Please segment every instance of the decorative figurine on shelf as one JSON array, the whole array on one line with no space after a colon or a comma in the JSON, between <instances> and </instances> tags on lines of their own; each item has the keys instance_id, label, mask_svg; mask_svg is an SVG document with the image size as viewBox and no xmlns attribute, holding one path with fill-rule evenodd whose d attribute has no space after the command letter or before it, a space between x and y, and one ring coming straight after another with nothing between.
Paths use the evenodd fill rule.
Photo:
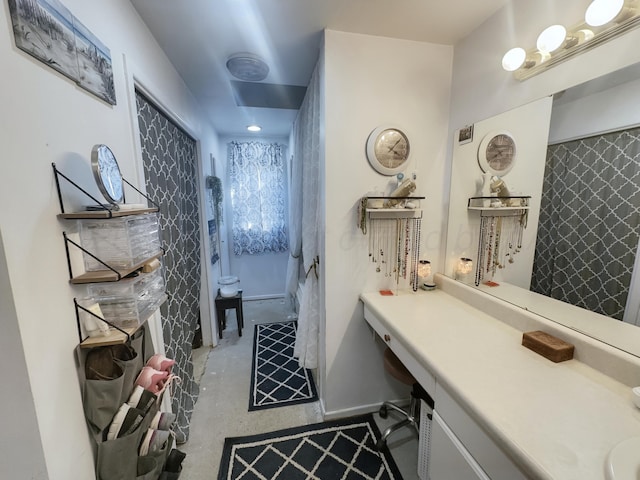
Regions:
<instances>
[{"instance_id":1,"label":"decorative figurine on shelf","mask_svg":"<svg viewBox=\"0 0 640 480\"><path fill-rule=\"evenodd\" d=\"M483 173L482 178L482 182L480 196L483 197L491 197L491 173ZM483 199L482 204L485 208L490 206L490 199Z\"/></svg>"},{"instance_id":2,"label":"decorative figurine on shelf","mask_svg":"<svg viewBox=\"0 0 640 480\"><path fill-rule=\"evenodd\" d=\"M390 197L395 197L385 200L385 207L390 207L403 206L404 201L401 197L406 197L416 190L416 185L414 181L410 179L406 179L391 193Z\"/></svg>"}]
</instances>

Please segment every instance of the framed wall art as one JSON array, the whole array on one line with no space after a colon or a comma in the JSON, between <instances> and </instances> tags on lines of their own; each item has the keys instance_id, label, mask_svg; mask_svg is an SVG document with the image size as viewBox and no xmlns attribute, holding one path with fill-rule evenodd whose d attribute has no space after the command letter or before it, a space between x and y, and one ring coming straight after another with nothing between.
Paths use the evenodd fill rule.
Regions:
<instances>
[{"instance_id":1,"label":"framed wall art","mask_svg":"<svg viewBox=\"0 0 640 480\"><path fill-rule=\"evenodd\" d=\"M72 80L79 86L112 105L116 104L115 88L110 50L94 35L58 0L8 0L15 43L16 47Z\"/></svg>"}]
</instances>

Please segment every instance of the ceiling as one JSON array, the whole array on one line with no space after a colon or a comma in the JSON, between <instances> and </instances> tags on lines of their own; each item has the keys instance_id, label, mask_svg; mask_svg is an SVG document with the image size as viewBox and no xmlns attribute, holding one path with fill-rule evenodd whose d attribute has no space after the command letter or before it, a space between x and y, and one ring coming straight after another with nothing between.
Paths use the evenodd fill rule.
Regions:
<instances>
[{"instance_id":1,"label":"ceiling","mask_svg":"<svg viewBox=\"0 0 640 480\"><path fill-rule=\"evenodd\" d=\"M235 53L248 52L261 56L270 67L268 76L261 82L268 85L244 85L253 96L278 94L278 85L303 87L308 84L319 54L323 28L341 31L452 45L463 38L510 0L215 0L130 0L211 121L217 132L223 136L246 135L246 125L256 123L264 127L259 136L287 136L298 111L291 108L269 108L274 104L267 98L247 104L267 106L239 106L237 93L238 81L225 69L226 60Z\"/></svg>"}]
</instances>

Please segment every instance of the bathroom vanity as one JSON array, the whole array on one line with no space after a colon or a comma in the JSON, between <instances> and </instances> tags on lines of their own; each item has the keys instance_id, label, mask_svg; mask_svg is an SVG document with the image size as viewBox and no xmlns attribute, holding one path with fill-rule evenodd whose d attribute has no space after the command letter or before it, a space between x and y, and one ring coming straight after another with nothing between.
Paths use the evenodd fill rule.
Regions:
<instances>
[{"instance_id":1,"label":"bathroom vanity","mask_svg":"<svg viewBox=\"0 0 640 480\"><path fill-rule=\"evenodd\" d=\"M609 453L624 440L640 436L640 410L634 406L631 397L632 386L640 385L640 359L613 347L443 276L435 275L438 288L434 291L400 291L392 296L383 296L376 292L361 294L365 320L382 340L388 345L435 400L429 469L431 480L469 479L516 480L522 479L567 480L605 479ZM554 363L521 345L523 331L542 330L575 346L574 359Z\"/></svg>"}]
</instances>

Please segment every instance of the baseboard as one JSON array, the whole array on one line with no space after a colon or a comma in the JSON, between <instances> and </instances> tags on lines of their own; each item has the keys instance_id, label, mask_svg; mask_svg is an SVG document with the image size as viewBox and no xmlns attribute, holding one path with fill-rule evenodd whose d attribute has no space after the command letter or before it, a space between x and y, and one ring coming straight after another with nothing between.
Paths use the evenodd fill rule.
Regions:
<instances>
[{"instance_id":1,"label":"baseboard","mask_svg":"<svg viewBox=\"0 0 640 480\"><path fill-rule=\"evenodd\" d=\"M321 399L320 404L322 414L325 421L365 414L378 412L382 403L382 402L366 405L345 409L330 411L326 411L324 403ZM393 403L401 407L405 407L409 405L409 401L406 399L393 401Z\"/></svg>"},{"instance_id":2,"label":"baseboard","mask_svg":"<svg viewBox=\"0 0 640 480\"><path fill-rule=\"evenodd\" d=\"M243 301L256 301L265 300L276 299L285 298L285 294L269 294L265 295L259 295L248 297L243 296Z\"/></svg>"},{"instance_id":3,"label":"baseboard","mask_svg":"<svg viewBox=\"0 0 640 480\"><path fill-rule=\"evenodd\" d=\"M324 403L321 402L322 411L324 420L328 421L336 419L343 418L370 413L373 413L379 410L381 404L379 403L367 405L346 409L327 411L325 409Z\"/></svg>"}]
</instances>

